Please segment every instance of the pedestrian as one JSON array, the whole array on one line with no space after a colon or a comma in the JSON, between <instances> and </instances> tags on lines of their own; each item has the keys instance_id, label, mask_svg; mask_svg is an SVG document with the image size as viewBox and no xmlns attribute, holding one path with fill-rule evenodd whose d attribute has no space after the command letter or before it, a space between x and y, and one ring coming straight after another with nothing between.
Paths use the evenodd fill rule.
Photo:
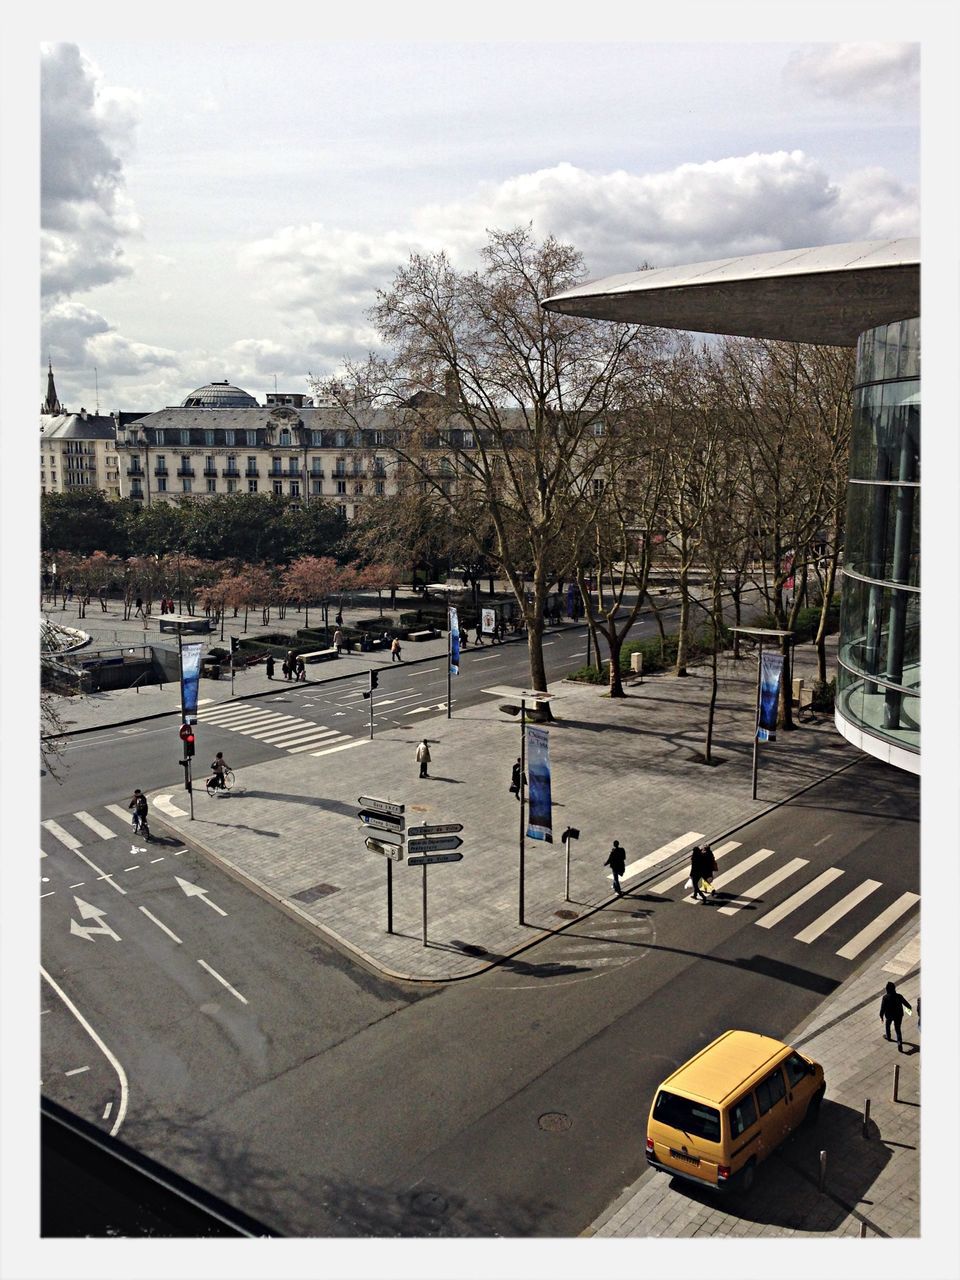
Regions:
<instances>
[{"instance_id":1,"label":"pedestrian","mask_svg":"<svg viewBox=\"0 0 960 1280\"><path fill-rule=\"evenodd\" d=\"M144 617L143 610L143 601L142 597L138 596L135 602L135 616L139 614Z\"/></svg>"},{"instance_id":2,"label":"pedestrian","mask_svg":"<svg viewBox=\"0 0 960 1280\"><path fill-rule=\"evenodd\" d=\"M105 590L102 586L98 591L98 596L102 612L107 612L106 594Z\"/></svg>"},{"instance_id":3,"label":"pedestrian","mask_svg":"<svg viewBox=\"0 0 960 1280\"><path fill-rule=\"evenodd\" d=\"M692 895L694 901L699 900L706 902L707 898L701 887L701 882L705 875L706 868L708 864L704 856L704 850L699 846L694 846L691 852L690 871L690 880L692 884Z\"/></svg>"},{"instance_id":4,"label":"pedestrian","mask_svg":"<svg viewBox=\"0 0 960 1280\"><path fill-rule=\"evenodd\" d=\"M395 636L392 641L390 648L391 654L391 661L402 661L401 654L401 648L399 638Z\"/></svg>"},{"instance_id":5,"label":"pedestrian","mask_svg":"<svg viewBox=\"0 0 960 1280\"><path fill-rule=\"evenodd\" d=\"M431 760L431 754L426 739L423 739L418 746L416 753L416 759L420 765L419 778L428 778L427 767Z\"/></svg>"},{"instance_id":6,"label":"pedestrian","mask_svg":"<svg viewBox=\"0 0 960 1280\"><path fill-rule=\"evenodd\" d=\"M518 757L512 769L512 777L509 791L516 796L518 801L521 801L523 793L522 789L527 780L521 765L521 758Z\"/></svg>"},{"instance_id":7,"label":"pedestrian","mask_svg":"<svg viewBox=\"0 0 960 1280\"><path fill-rule=\"evenodd\" d=\"M333 643L335 649L338 657L340 656L343 647L344 639L342 632L338 626L334 634Z\"/></svg>"},{"instance_id":8,"label":"pedestrian","mask_svg":"<svg viewBox=\"0 0 960 1280\"><path fill-rule=\"evenodd\" d=\"M284 680L290 680L290 665L289 660L285 658L281 668Z\"/></svg>"},{"instance_id":9,"label":"pedestrian","mask_svg":"<svg viewBox=\"0 0 960 1280\"><path fill-rule=\"evenodd\" d=\"M482 625L482 621L478 621L476 626L475 637L475 644L479 647L484 647Z\"/></svg>"},{"instance_id":10,"label":"pedestrian","mask_svg":"<svg viewBox=\"0 0 960 1280\"><path fill-rule=\"evenodd\" d=\"M613 846L604 865L609 866L613 877L614 888L618 896L622 896L620 878L625 872L625 851L615 839Z\"/></svg>"},{"instance_id":11,"label":"pedestrian","mask_svg":"<svg viewBox=\"0 0 960 1280\"><path fill-rule=\"evenodd\" d=\"M899 1053L903 1051L902 1029L902 1022L905 1009L912 1012L912 1006L903 996L898 993L894 982L887 981L885 993L882 997L879 1016L885 1023L884 1039L891 1041L890 1030L892 1024L895 1030Z\"/></svg>"},{"instance_id":12,"label":"pedestrian","mask_svg":"<svg viewBox=\"0 0 960 1280\"><path fill-rule=\"evenodd\" d=\"M342 628L343 624L343 619L342 610L338 610L338 611L335 617L336 628Z\"/></svg>"},{"instance_id":13,"label":"pedestrian","mask_svg":"<svg viewBox=\"0 0 960 1280\"><path fill-rule=\"evenodd\" d=\"M272 655L268 655L266 661L266 673L268 680L273 680L275 668L275 661Z\"/></svg>"},{"instance_id":14,"label":"pedestrian","mask_svg":"<svg viewBox=\"0 0 960 1280\"><path fill-rule=\"evenodd\" d=\"M711 896L716 896L712 884L718 869L718 865L711 846L708 843L702 850L704 866L703 878L711 885L710 892Z\"/></svg>"},{"instance_id":15,"label":"pedestrian","mask_svg":"<svg viewBox=\"0 0 960 1280\"><path fill-rule=\"evenodd\" d=\"M295 663L295 678L299 681L306 681L305 664L302 656L297 656Z\"/></svg>"},{"instance_id":16,"label":"pedestrian","mask_svg":"<svg viewBox=\"0 0 960 1280\"><path fill-rule=\"evenodd\" d=\"M73 588L72 583L68 583L67 586L66 598L68 602L72 602L73 596Z\"/></svg>"}]
</instances>

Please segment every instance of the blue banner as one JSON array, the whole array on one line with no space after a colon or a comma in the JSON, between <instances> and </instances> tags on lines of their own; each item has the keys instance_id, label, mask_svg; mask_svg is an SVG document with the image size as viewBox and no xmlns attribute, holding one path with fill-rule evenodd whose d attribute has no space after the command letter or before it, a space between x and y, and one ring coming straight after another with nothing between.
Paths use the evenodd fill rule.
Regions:
<instances>
[{"instance_id":1,"label":"blue banner","mask_svg":"<svg viewBox=\"0 0 960 1280\"><path fill-rule=\"evenodd\" d=\"M763 742L776 741L777 710L784 658L782 654L774 652L762 652L761 657L760 684L756 741Z\"/></svg>"},{"instance_id":2,"label":"blue banner","mask_svg":"<svg viewBox=\"0 0 960 1280\"><path fill-rule=\"evenodd\" d=\"M527 725L526 730L526 744L529 808L526 834L532 838L552 843L552 807L548 736L547 730Z\"/></svg>"},{"instance_id":3,"label":"blue banner","mask_svg":"<svg viewBox=\"0 0 960 1280\"><path fill-rule=\"evenodd\" d=\"M449 606L448 611L448 625L450 641L450 670L453 675L459 675L460 651L460 638L457 607Z\"/></svg>"},{"instance_id":4,"label":"blue banner","mask_svg":"<svg viewBox=\"0 0 960 1280\"><path fill-rule=\"evenodd\" d=\"M181 702L183 723L196 722L197 716L198 692L203 643L182 644L181 663Z\"/></svg>"}]
</instances>

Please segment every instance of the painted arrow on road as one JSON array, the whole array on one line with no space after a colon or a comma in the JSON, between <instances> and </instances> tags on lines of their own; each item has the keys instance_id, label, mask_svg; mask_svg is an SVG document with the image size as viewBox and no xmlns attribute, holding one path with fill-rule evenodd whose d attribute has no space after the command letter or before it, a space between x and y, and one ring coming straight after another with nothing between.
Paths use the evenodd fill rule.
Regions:
<instances>
[{"instance_id":1,"label":"painted arrow on road","mask_svg":"<svg viewBox=\"0 0 960 1280\"><path fill-rule=\"evenodd\" d=\"M117 941L121 940L111 927L105 924L103 919L105 912L101 909L75 896L75 901L82 919L96 921L93 925L81 925L71 918L70 925L70 931L73 935L92 939L93 935L101 934L111 937Z\"/></svg>"},{"instance_id":2,"label":"painted arrow on road","mask_svg":"<svg viewBox=\"0 0 960 1280\"><path fill-rule=\"evenodd\" d=\"M189 897L199 896L210 907L223 916L229 914L207 898L207 895L209 891L191 882L179 877L174 877L176 881L183 891Z\"/></svg>"}]
</instances>

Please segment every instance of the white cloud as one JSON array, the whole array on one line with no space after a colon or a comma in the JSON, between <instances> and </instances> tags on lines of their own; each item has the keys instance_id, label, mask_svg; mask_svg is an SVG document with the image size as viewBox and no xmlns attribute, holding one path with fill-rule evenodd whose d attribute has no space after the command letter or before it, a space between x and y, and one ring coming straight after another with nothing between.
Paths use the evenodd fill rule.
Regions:
<instances>
[{"instance_id":1,"label":"white cloud","mask_svg":"<svg viewBox=\"0 0 960 1280\"><path fill-rule=\"evenodd\" d=\"M896 105L914 101L919 90L920 70L920 43L891 43L814 44L806 46L792 55L784 69L785 81L817 97L841 101Z\"/></svg>"}]
</instances>

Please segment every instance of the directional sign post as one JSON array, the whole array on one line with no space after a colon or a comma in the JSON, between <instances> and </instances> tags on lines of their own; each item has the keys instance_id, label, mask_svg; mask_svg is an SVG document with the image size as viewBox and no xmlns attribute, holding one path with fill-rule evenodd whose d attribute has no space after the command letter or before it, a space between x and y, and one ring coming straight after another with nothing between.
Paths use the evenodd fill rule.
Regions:
<instances>
[{"instance_id":1,"label":"directional sign post","mask_svg":"<svg viewBox=\"0 0 960 1280\"><path fill-rule=\"evenodd\" d=\"M436 851L457 849L463 844L463 840L458 836L441 836L418 839L409 841L408 846L409 853L425 854Z\"/></svg>"},{"instance_id":2,"label":"directional sign post","mask_svg":"<svg viewBox=\"0 0 960 1280\"><path fill-rule=\"evenodd\" d=\"M424 866L433 864L459 861L463 859L463 854L459 853L437 853L408 857L408 864Z\"/></svg>"},{"instance_id":3,"label":"directional sign post","mask_svg":"<svg viewBox=\"0 0 960 1280\"><path fill-rule=\"evenodd\" d=\"M418 826L409 828L408 833L410 837L419 837L459 833L463 830L463 824L457 823L448 823L446 824L422 824Z\"/></svg>"},{"instance_id":4,"label":"directional sign post","mask_svg":"<svg viewBox=\"0 0 960 1280\"><path fill-rule=\"evenodd\" d=\"M358 811L358 817L363 825L361 831L372 830L375 834L365 837L365 848L371 851L386 857L387 915L387 932L393 934L393 897L392 874L393 862L403 860L404 826L404 804L369 796L360 796L357 803L363 807Z\"/></svg>"},{"instance_id":5,"label":"directional sign post","mask_svg":"<svg viewBox=\"0 0 960 1280\"><path fill-rule=\"evenodd\" d=\"M408 865L421 866L422 876L422 946L427 947L427 869L429 865L450 862L457 862L463 860L463 854L458 852L441 852L441 850L454 850L464 842L456 835L439 835L432 838L411 839L407 844L408 856ZM463 829L462 824L454 823L412 828L411 833L459 831Z\"/></svg>"}]
</instances>

